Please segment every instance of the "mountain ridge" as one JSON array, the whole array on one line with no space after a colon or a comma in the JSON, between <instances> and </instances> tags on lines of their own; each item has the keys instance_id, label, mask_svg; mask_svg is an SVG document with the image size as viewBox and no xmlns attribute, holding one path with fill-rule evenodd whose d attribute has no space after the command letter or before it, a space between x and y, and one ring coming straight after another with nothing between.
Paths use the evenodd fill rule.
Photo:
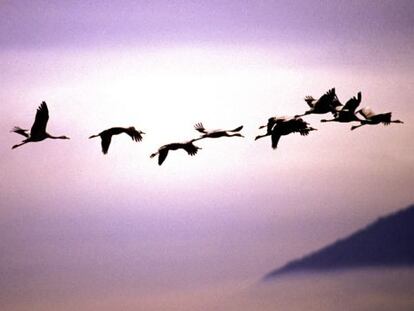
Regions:
<instances>
[{"instance_id":1,"label":"mountain ridge","mask_svg":"<svg viewBox=\"0 0 414 311\"><path fill-rule=\"evenodd\" d=\"M369 224L365 227L344 238L339 239L333 243L297 259L290 261L281 267L272 271L263 278L268 280L280 275L296 272L318 272L343 269L367 267L381 267L414 266L414 204L388 215L380 217L375 221Z\"/></svg>"}]
</instances>

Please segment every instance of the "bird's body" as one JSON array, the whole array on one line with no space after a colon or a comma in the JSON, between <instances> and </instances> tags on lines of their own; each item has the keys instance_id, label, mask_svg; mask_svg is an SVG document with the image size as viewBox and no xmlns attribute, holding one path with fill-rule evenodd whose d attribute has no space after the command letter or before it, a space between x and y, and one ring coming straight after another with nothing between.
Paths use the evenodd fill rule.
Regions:
<instances>
[{"instance_id":1,"label":"bird's body","mask_svg":"<svg viewBox=\"0 0 414 311\"><path fill-rule=\"evenodd\" d=\"M342 104L340 102L337 97L335 91L335 87L329 90L316 101L312 96L305 96L305 102L309 105L310 109L301 115L296 115L295 118L310 114L323 114L331 112L331 113L335 113Z\"/></svg>"},{"instance_id":2,"label":"bird's body","mask_svg":"<svg viewBox=\"0 0 414 311\"><path fill-rule=\"evenodd\" d=\"M98 134L90 136L89 138L100 137L101 137L101 142L102 150L103 154L107 154L111 141L113 135L118 135L122 133L124 133L130 136L133 141L140 142L142 139L142 134L146 134L144 132L137 130L133 127L126 127L128 128L120 127L114 127L103 131Z\"/></svg>"},{"instance_id":3,"label":"bird's body","mask_svg":"<svg viewBox=\"0 0 414 311\"><path fill-rule=\"evenodd\" d=\"M272 148L276 149L281 136L285 136L294 133L299 133L303 136L308 135L310 131L317 130L308 126L310 125L301 118L291 117L273 117L268 120L267 131L265 134L257 136L255 140L268 136L271 136L272 142ZM261 126L260 128L267 127L265 126Z\"/></svg>"},{"instance_id":4,"label":"bird's body","mask_svg":"<svg viewBox=\"0 0 414 311\"><path fill-rule=\"evenodd\" d=\"M153 153L150 157L152 158L158 155L158 164L161 165L165 160L170 150L172 151L180 149L182 149L186 151L188 155L193 156L197 154L198 150L203 148L194 145L193 142L197 139L194 139L187 142L179 143L172 143L164 145L159 148L157 152Z\"/></svg>"},{"instance_id":5,"label":"bird's body","mask_svg":"<svg viewBox=\"0 0 414 311\"><path fill-rule=\"evenodd\" d=\"M22 141L22 143L12 146L12 150L16 148L30 142L38 142L44 140L48 138L53 139L70 139L66 136L54 136L46 132L46 128L49 117L48 107L44 100L38 108L36 114L35 119L29 134L29 130L18 127L14 127L11 131L26 137L26 139Z\"/></svg>"},{"instance_id":6,"label":"bird's body","mask_svg":"<svg viewBox=\"0 0 414 311\"><path fill-rule=\"evenodd\" d=\"M364 118L364 120L360 120L360 125L350 127L352 131L353 130L367 124L372 125L380 124L381 123L386 126L390 124L391 123L403 123L403 121L399 120L391 120L392 116L391 112L377 114L372 111L373 110L368 107L366 107L356 112L361 114Z\"/></svg>"},{"instance_id":7,"label":"bird's body","mask_svg":"<svg viewBox=\"0 0 414 311\"><path fill-rule=\"evenodd\" d=\"M207 131L204 127L202 123L198 123L194 125L194 127L198 132L202 133L201 137L195 140L198 140L206 138L211 138L230 137L245 137L238 132L242 130L243 126L240 126L234 129L230 130L215 130Z\"/></svg>"},{"instance_id":8,"label":"bird's body","mask_svg":"<svg viewBox=\"0 0 414 311\"><path fill-rule=\"evenodd\" d=\"M337 110L335 114L334 112L334 119L327 120L322 118L321 122L337 122L346 123L354 121L361 121L356 114L355 110L357 109L361 102L362 97L361 92L358 92L358 93L357 97L353 97L346 102L345 105L337 107Z\"/></svg>"},{"instance_id":9,"label":"bird's body","mask_svg":"<svg viewBox=\"0 0 414 311\"><path fill-rule=\"evenodd\" d=\"M255 140L268 136L272 135L272 131L273 129L276 124L281 124L289 121L290 120L295 119L295 117L285 116L276 116L269 118L267 124L265 125L260 126L259 129L266 128L266 132L265 134L256 136Z\"/></svg>"}]
</instances>

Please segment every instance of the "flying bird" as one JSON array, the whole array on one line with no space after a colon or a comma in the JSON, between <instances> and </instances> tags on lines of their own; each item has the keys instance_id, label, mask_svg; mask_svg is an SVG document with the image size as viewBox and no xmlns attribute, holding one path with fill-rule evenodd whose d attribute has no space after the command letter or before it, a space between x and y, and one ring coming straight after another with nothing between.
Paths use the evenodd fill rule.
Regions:
<instances>
[{"instance_id":1,"label":"flying bird","mask_svg":"<svg viewBox=\"0 0 414 311\"><path fill-rule=\"evenodd\" d=\"M102 150L103 154L107 154L111 141L113 135L117 135L123 133L125 133L130 136L132 140L136 142L139 142L143 139L142 134L146 134L142 131L138 130L131 126L126 128L122 127L114 127L103 131L98 134L90 136L89 139L94 138L100 136L101 138L101 142Z\"/></svg>"},{"instance_id":2,"label":"flying bird","mask_svg":"<svg viewBox=\"0 0 414 311\"><path fill-rule=\"evenodd\" d=\"M310 114L324 114L329 112L334 113L336 112L338 108L342 105L338 99L335 92L335 87L329 90L316 101L312 96L306 96L304 100L309 105L310 109L301 115L296 115L295 118Z\"/></svg>"},{"instance_id":3,"label":"flying bird","mask_svg":"<svg viewBox=\"0 0 414 311\"><path fill-rule=\"evenodd\" d=\"M43 101L38 108L36 113L35 120L33 124L29 134L29 130L18 127L14 127L11 131L26 137L22 142L22 143L12 146L12 150L16 148L30 142L38 142L44 140L48 138L53 139L70 139L66 136L53 136L46 132L46 128L49 117L48 107L45 101Z\"/></svg>"},{"instance_id":4,"label":"flying bird","mask_svg":"<svg viewBox=\"0 0 414 311\"><path fill-rule=\"evenodd\" d=\"M356 114L355 110L357 109L361 102L362 97L361 92L358 92L357 97L353 97L346 102L344 106L339 106L334 114L334 119L327 120L322 118L321 122L330 122L334 121L344 123L346 123L354 121L361 121Z\"/></svg>"},{"instance_id":5,"label":"flying bird","mask_svg":"<svg viewBox=\"0 0 414 311\"><path fill-rule=\"evenodd\" d=\"M377 114L373 112L371 108L367 107L366 107L356 112L361 114L365 119L364 120L360 120L361 124L356 126L352 126L350 130L353 130L367 124L374 125L381 123L385 125L386 126L390 124L391 123L404 123L403 121L399 120L391 120L392 116L392 112L383 113Z\"/></svg>"},{"instance_id":6,"label":"flying bird","mask_svg":"<svg viewBox=\"0 0 414 311\"><path fill-rule=\"evenodd\" d=\"M256 136L255 140L268 136L271 136L272 144L272 148L276 149L281 136L285 136L294 133L299 133L303 136L307 136L310 131L317 130L314 128L309 126L309 123L305 122L303 119L294 117L273 117L268 120L267 132L263 135ZM260 128L267 127L265 126L261 126ZM273 122L273 126L271 126Z\"/></svg>"},{"instance_id":7,"label":"flying bird","mask_svg":"<svg viewBox=\"0 0 414 311\"><path fill-rule=\"evenodd\" d=\"M204 127L202 123L198 123L194 125L194 128L199 132L203 134L197 139L195 140L198 140L206 138L211 138L230 137L244 137L243 135L239 133L242 130L243 126L240 126L234 129L230 130L215 130L207 131Z\"/></svg>"},{"instance_id":8,"label":"flying bird","mask_svg":"<svg viewBox=\"0 0 414 311\"><path fill-rule=\"evenodd\" d=\"M266 128L266 132L265 134L256 136L255 140L268 136L270 136L274 127L276 124L280 124L284 122L287 122L288 120L295 119L295 117L285 116L275 116L269 118L267 124L265 125L260 126L259 129Z\"/></svg>"},{"instance_id":9,"label":"flying bird","mask_svg":"<svg viewBox=\"0 0 414 311\"><path fill-rule=\"evenodd\" d=\"M194 145L193 142L198 139L194 139L187 142L179 143L172 143L161 146L158 150L158 151L150 155L150 158L153 158L158 155L158 164L161 165L165 160L170 150L176 150L181 149L185 150L188 154L188 155L193 156L197 154L198 150L203 148Z\"/></svg>"}]
</instances>

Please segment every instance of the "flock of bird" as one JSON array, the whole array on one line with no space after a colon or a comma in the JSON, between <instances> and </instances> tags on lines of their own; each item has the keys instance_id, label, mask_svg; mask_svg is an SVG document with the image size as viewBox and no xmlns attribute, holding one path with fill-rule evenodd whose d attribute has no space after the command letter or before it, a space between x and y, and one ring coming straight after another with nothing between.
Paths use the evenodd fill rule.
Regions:
<instances>
[{"instance_id":1,"label":"flock of bird","mask_svg":"<svg viewBox=\"0 0 414 311\"><path fill-rule=\"evenodd\" d=\"M310 109L302 114L290 117L284 116L277 116L269 118L267 124L259 127L259 129L266 128L266 133L256 136L255 140L271 135L272 148L276 149L281 136L285 136L294 133L298 133L305 136L316 129L312 127L300 117L311 114L321 114L332 113L333 119L322 119L321 122L339 122L343 123L354 122L359 122L359 125L352 126L351 130L367 125L398 123L404 123L399 120L392 120L392 112L376 114L368 107L357 110L361 102L362 96L360 91L355 98L355 96L351 98L344 104L339 101L334 87L325 93L317 101L311 96L305 96L305 102L309 105ZM194 156L201 148L193 144L196 141L207 138L234 137L245 137L239 132L243 129L243 125L231 130L206 130L202 123L197 123L194 127L201 135L197 138L181 143L172 143L161 146L157 151L149 156L152 158L158 155L158 164L162 165L170 151L181 149L187 152L190 156ZM14 127L11 131L26 137L20 144L12 145L12 150L29 142L38 142L48 138L53 139L70 139L66 136L54 136L49 134L46 130L49 114L47 104L43 101L37 110L34 122L30 131L19 127ZM137 130L133 127L112 127L88 138L100 137L103 155L107 153L111 142L112 136L124 133L130 136L133 141L140 142L143 138L144 131Z\"/></svg>"}]
</instances>

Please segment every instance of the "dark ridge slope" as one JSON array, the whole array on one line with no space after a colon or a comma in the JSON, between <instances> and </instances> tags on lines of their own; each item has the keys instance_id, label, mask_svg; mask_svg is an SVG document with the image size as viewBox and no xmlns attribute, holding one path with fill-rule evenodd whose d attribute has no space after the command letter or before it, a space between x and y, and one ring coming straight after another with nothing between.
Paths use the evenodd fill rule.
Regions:
<instances>
[{"instance_id":1,"label":"dark ridge slope","mask_svg":"<svg viewBox=\"0 0 414 311\"><path fill-rule=\"evenodd\" d=\"M382 266L386 267L407 266L414 266L414 205L390 215L380 218L373 223L346 238L340 240L300 259L294 260L266 275L264 279L269 279L279 275L293 272L306 271L325 271L337 269L364 267L375 267Z\"/></svg>"}]
</instances>

